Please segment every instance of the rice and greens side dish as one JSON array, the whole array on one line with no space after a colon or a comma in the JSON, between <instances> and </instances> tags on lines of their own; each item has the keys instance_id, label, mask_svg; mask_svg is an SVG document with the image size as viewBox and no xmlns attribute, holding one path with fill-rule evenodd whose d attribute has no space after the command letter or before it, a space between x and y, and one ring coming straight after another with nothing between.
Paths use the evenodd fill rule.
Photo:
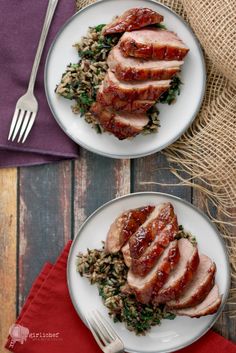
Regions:
<instances>
[{"instance_id":1,"label":"rice and greens side dish","mask_svg":"<svg viewBox=\"0 0 236 353\"><path fill-rule=\"evenodd\" d=\"M79 58L79 62L75 64L70 63L67 67L65 72L62 76L61 81L56 87L55 92L64 98L75 101L75 103L72 107L73 112L76 114L81 114L85 119L89 123L100 133L103 132L97 122L89 111L92 104L96 99L96 94L99 86L103 80L108 69L106 61L110 51L118 42L121 35L112 35L104 37L101 32L105 24L101 24L95 27L90 27L86 36L84 36L80 42L74 45L78 52ZM158 102L163 103L172 104L176 99L180 92L180 86L181 82L179 77L175 76L172 80L170 89L162 96ZM157 131L159 127L159 113L156 106L148 110L149 122L142 134L146 134Z\"/></svg>"},{"instance_id":2,"label":"rice and greens side dish","mask_svg":"<svg viewBox=\"0 0 236 353\"><path fill-rule=\"evenodd\" d=\"M86 254L81 253L78 255L77 270L81 276L85 277L89 280L91 284L96 284L98 287L99 294L102 298L104 305L108 308L108 312L111 318L116 322L123 322L126 326L128 330L133 331L138 335L144 335L152 326L160 324L162 319L174 320L175 316L174 314L167 311L164 305L142 304L138 302L133 294L128 294L123 289L126 282L128 269L124 262L123 255L121 251L115 254L107 254L103 249L101 250L94 249L90 250L88 249ZM182 226L180 224L176 238L186 237L194 244L196 244L196 239L189 232L185 232Z\"/></svg>"}]
</instances>

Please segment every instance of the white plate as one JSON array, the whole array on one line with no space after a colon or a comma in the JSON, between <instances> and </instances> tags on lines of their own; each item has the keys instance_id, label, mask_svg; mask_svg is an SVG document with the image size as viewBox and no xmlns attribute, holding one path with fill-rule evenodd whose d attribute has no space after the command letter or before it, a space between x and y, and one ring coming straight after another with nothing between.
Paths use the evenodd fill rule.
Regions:
<instances>
[{"instance_id":1,"label":"white plate","mask_svg":"<svg viewBox=\"0 0 236 353\"><path fill-rule=\"evenodd\" d=\"M151 192L146 192L128 195L111 201L107 203L94 212L81 227L77 236L74 240L69 255L67 270L68 285L71 298L75 308L83 321L87 311L94 309L98 309L110 322L113 327L122 339L127 352L140 352L144 353L159 352L172 352L189 345L198 339L209 330L220 314L226 301L228 295L230 282L230 270L226 248L222 239L215 227L206 216L192 205L176 197L166 194ZM177 317L174 321L167 320L163 320L161 326L154 326L146 336L137 336L126 329L123 323L113 323L107 314L107 310L103 304L98 292L96 285L91 285L87 279L80 276L76 271L76 257L79 252L86 252L87 249L101 248L101 241L104 241L110 225L119 214L125 210L151 204L156 204L168 201L172 203L178 218L178 222L183 225L185 229L190 231L197 238L199 251L209 256L216 264L218 270L216 274L216 282L219 287L220 293L223 294L222 304L217 314L195 319L184 317Z\"/></svg>"},{"instance_id":2,"label":"white plate","mask_svg":"<svg viewBox=\"0 0 236 353\"><path fill-rule=\"evenodd\" d=\"M49 105L56 120L61 127L70 138L83 147L93 152L110 157L117 158L135 158L151 154L164 148L172 143L179 138L192 122L200 108L205 90L205 65L203 55L199 44L190 27L177 15L168 8L158 3L151 0L104 0L95 3L85 8L69 19L59 32L54 41L49 51L45 69L45 89ZM71 108L72 102L56 95L54 91L56 86L60 81L62 74L69 63L74 63L78 62L78 56L75 49L71 46L80 40L82 36L86 34L89 26L93 26L103 23L109 23L115 15L121 14L126 10L133 7L148 7L161 13L165 18L164 22L168 29L176 32L190 49L182 69L181 78L184 84L181 87L181 93L176 103L170 106L166 104L159 104L161 128L158 133L146 136L140 135L131 140L120 141L113 136L107 133L99 134L79 116L72 113Z\"/></svg>"}]
</instances>

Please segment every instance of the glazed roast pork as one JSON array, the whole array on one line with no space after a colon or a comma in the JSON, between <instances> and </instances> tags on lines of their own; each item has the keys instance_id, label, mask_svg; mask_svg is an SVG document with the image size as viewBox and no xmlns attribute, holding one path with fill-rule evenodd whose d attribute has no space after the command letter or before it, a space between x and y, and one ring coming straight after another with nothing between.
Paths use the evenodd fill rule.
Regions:
<instances>
[{"instance_id":1,"label":"glazed roast pork","mask_svg":"<svg viewBox=\"0 0 236 353\"><path fill-rule=\"evenodd\" d=\"M154 24L160 23L164 20L163 16L156 12L148 8L133 8L126 11L120 16L115 19L109 24L104 27L102 32L104 36L111 34L121 33L123 32L130 31Z\"/></svg>"},{"instance_id":2,"label":"glazed roast pork","mask_svg":"<svg viewBox=\"0 0 236 353\"><path fill-rule=\"evenodd\" d=\"M119 251L122 247L129 239L132 234L144 223L154 208L154 206L147 206L129 210L124 212L119 216L115 220L110 227L106 240L105 246L105 250L109 253L114 253Z\"/></svg>"},{"instance_id":3,"label":"glazed roast pork","mask_svg":"<svg viewBox=\"0 0 236 353\"><path fill-rule=\"evenodd\" d=\"M120 81L134 81L157 80L166 80L171 78L179 72L181 66L185 62L175 60L171 61L159 60L154 59L148 60L130 57L125 57L122 52L119 46L115 46L111 51L108 57L107 62L110 69Z\"/></svg>"},{"instance_id":4,"label":"glazed roast pork","mask_svg":"<svg viewBox=\"0 0 236 353\"><path fill-rule=\"evenodd\" d=\"M97 120L104 130L111 133L121 140L131 137L133 137L140 133L149 122L148 116L145 114L125 113L115 111L111 109L106 108L99 103L100 102L95 102L91 107L90 111L95 118Z\"/></svg>"},{"instance_id":5,"label":"glazed roast pork","mask_svg":"<svg viewBox=\"0 0 236 353\"><path fill-rule=\"evenodd\" d=\"M129 56L139 58L147 59L168 60L181 60L185 57L189 50L179 37L173 32L166 30L155 28L145 28L137 31L129 32L124 33L120 40L119 45L122 52L124 56Z\"/></svg>"},{"instance_id":6,"label":"glazed roast pork","mask_svg":"<svg viewBox=\"0 0 236 353\"><path fill-rule=\"evenodd\" d=\"M166 247L172 239L174 241L175 233L164 233L160 232L171 222L174 215L174 211L173 206L169 203L164 203L155 207L149 217L143 225L130 237L129 242L129 246L132 259L137 259L141 257L145 252L154 240L158 237L158 242L161 247Z\"/></svg>"},{"instance_id":7,"label":"glazed roast pork","mask_svg":"<svg viewBox=\"0 0 236 353\"><path fill-rule=\"evenodd\" d=\"M177 265L168 278L168 279L164 285L161 289L155 296L154 301L156 303L165 303L180 296L184 289L191 281L197 269L199 262L199 256L197 247L195 246L187 239L182 238L178 242L179 249L180 255L180 259Z\"/></svg>"},{"instance_id":8,"label":"glazed roast pork","mask_svg":"<svg viewBox=\"0 0 236 353\"><path fill-rule=\"evenodd\" d=\"M183 309L176 310L175 313L178 315L182 315L194 318L197 318L208 315L213 314L218 310L221 304L221 300L222 300L220 293L219 295L219 290L217 285L214 285L214 286L206 297L202 302L195 306Z\"/></svg>"},{"instance_id":9,"label":"glazed roast pork","mask_svg":"<svg viewBox=\"0 0 236 353\"><path fill-rule=\"evenodd\" d=\"M176 217L175 215L168 225L158 232L155 238L144 252L139 258L131 258L131 268L135 274L142 276L146 275L153 267L157 260L171 240L173 240L178 230L178 226ZM163 239L166 241L163 243Z\"/></svg>"},{"instance_id":10,"label":"glazed roast pork","mask_svg":"<svg viewBox=\"0 0 236 353\"><path fill-rule=\"evenodd\" d=\"M139 276L145 276L153 267L168 245L170 241L173 241L178 231L177 217L174 213L173 206L169 203L165 203L155 207L147 219L130 238L130 240L122 247L122 251L126 265L131 268L133 274Z\"/></svg>"},{"instance_id":11,"label":"glazed roast pork","mask_svg":"<svg viewBox=\"0 0 236 353\"><path fill-rule=\"evenodd\" d=\"M92 105L90 111L104 131L108 131L121 140L133 137L139 134L147 127L152 126L152 120L151 109L159 99L171 86L171 79L179 72L183 63L183 59L189 50L176 34L167 30L160 29L155 26L163 21L164 17L150 8L130 8L105 26L102 31L102 36L115 35L120 34L120 39L118 43L110 52L107 59L108 70L102 83L101 83L96 95L96 103ZM129 255L127 249L127 259L129 262Z\"/></svg>"},{"instance_id":12,"label":"glazed roast pork","mask_svg":"<svg viewBox=\"0 0 236 353\"><path fill-rule=\"evenodd\" d=\"M112 107L114 110L119 111L123 111L133 113L141 114L147 112L155 103L155 101L147 100L137 100L129 101L120 99L116 94L110 93L112 94L106 93L104 91L104 84L102 83L99 88L96 99L100 103L105 107Z\"/></svg>"},{"instance_id":13,"label":"glazed roast pork","mask_svg":"<svg viewBox=\"0 0 236 353\"><path fill-rule=\"evenodd\" d=\"M125 263L128 268L127 281L123 288L122 292L128 295L133 293L139 302L145 304L151 303L155 305L166 305L167 310L178 315L183 315L191 317L199 317L215 313L221 304L221 299L217 285L215 285L215 279L216 265L209 257L203 254L199 254L197 245L187 238L183 237L179 238L177 218L172 203L165 203L154 206L145 206L123 212L120 216L115 219L108 232L105 248L108 253L113 253L118 251L122 251Z\"/></svg>"},{"instance_id":14,"label":"glazed roast pork","mask_svg":"<svg viewBox=\"0 0 236 353\"><path fill-rule=\"evenodd\" d=\"M192 281L190 283L185 289L181 295L178 299L167 302L167 306L171 309L179 309L191 307L195 306L204 300L212 288L214 284L214 278L216 267L214 263L208 256L201 254L200 257L200 262Z\"/></svg>"},{"instance_id":15,"label":"glazed roast pork","mask_svg":"<svg viewBox=\"0 0 236 353\"><path fill-rule=\"evenodd\" d=\"M171 242L167 248L166 248L150 272L145 276L136 276L131 269L128 271L127 282L129 287L136 296L137 300L145 304L149 303L151 301L154 291L156 291L162 287L167 279L171 270L173 269L178 262L180 256L178 246L178 241L176 240Z\"/></svg>"},{"instance_id":16,"label":"glazed roast pork","mask_svg":"<svg viewBox=\"0 0 236 353\"><path fill-rule=\"evenodd\" d=\"M132 101L137 100L151 100L156 101L170 86L170 80L155 80L137 81L127 82L118 80L115 75L111 70L108 70L104 80L103 88L103 92L109 94L114 97L118 97L122 100Z\"/></svg>"}]
</instances>

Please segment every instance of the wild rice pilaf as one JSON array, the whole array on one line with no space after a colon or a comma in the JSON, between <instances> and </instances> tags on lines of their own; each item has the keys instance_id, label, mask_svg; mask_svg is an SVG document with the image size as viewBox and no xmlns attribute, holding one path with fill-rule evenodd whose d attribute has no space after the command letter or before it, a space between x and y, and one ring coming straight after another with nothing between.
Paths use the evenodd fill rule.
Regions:
<instances>
[{"instance_id":1,"label":"wild rice pilaf","mask_svg":"<svg viewBox=\"0 0 236 353\"><path fill-rule=\"evenodd\" d=\"M81 253L78 255L77 270L81 276L88 278L91 284L97 284L100 296L102 297L104 304L108 309L108 313L115 322L124 322L128 330L133 331L138 335L145 335L148 330L153 326L160 324L162 319L174 319L175 315L167 311L166 310L164 305L142 304L136 300L134 295L125 293L122 289L126 283L128 269L124 262L122 251L115 254L107 254L103 249L101 250L94 249L90 250L88 249L86 254ZM179 226L179 231L176 238L187 238L196 245L196 239L189 232L185 232L182 226Z\"/></svg>"},{"instance_id":2,"label":"wild rice pilaf","mask_svg":"<svg viewBox=\"0 0 236 353\"><path fill-rule=\"evenodd\" d=\"M100 133L103 131L89 111L92 104L96 99L96 95L99 85L103 80L108 69L106 61L110 51L119 41L120 35L112 35L104 37L101 32L105 24L102 24L95 27L90 27L86 36L84 36L80 42L74 45L78 52L79 58L79 62L75 64L70 63L67 67L65 72L62 76L61 82L56 87L55 92L67 99L76 101L72 108L73 112L84 116L85 120L89 123ZM144 129L143 134L148 134L152 132L157 132L160 125L159 120L159 113L157 107L155 106L148 111L149 123ZM177 96L181 82L179 78L175 76L172 81L172 84L170 88L162 97L159 102L171 104L175 101Z\"/></svg>"}]
</instances>

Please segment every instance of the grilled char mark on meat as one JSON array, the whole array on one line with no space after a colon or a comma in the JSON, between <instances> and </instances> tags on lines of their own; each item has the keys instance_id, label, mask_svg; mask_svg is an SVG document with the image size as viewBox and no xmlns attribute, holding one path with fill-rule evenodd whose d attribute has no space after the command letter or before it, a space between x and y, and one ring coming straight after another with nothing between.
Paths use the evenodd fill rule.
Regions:
<instances>
[{"instance_id":1,"label":"grilled char mark on meat","mask_svg":"<svg viewBox=\"0 0 236 353\"><path fill-rule=\"evenodd\" d=\"M145 114L138 114L126 113L118 112L108 108L106 108L99 103L100 102L96 102L91 106L90 111L98 122L102 127L106 131L110 132L114 135L121 140L131 137L133 137L140 133L149 122L148 116Z\"/></svg>"},{"instance_id":2,"label":"grilled char mark on meat","mask_svg":"<svg viewBox=\"0 0 236 353\"><path fill-rule=\"evenodd\" d=\"M185 57L189 50L178 36L173 32L156 28L145 28L137 31L129 32L124 33L119 42L120 49L122 50L123 55L127 57L129 56L146 59L171 60L181 60Z\"/></svg>"},{"instance_id":3,"label":"grilled char mark on meat","mask_svg":"<svg viewBox=\"0 0 236 353\"><path fill-rule=\"evenodd\" d=\"M163 21L163 16L156 12L148 8L133 8L124 12L124 13L109 24L104 27L102 31L103 35L107 35L111 34L120 33L137 29L150 25L159 23Z\"/></svg>"},{"instance_id":4,"label":"grilled char mark on meat","mask_svg":"<svg viewBox=\"0 0 236 353\"><path fill-rule=\"evenodd\" d=\"M156 236L154 240L141 256L137 259L132 258L131 264L131 268L135 275L144 276L151 270L162 253L167 245L168 245L170 240L173 240L178 231L178 225L177 218L174 214L173 217L170 221Z\"/></svg>"},{"instance_id":5,"label":"grilled char mark on meat","mask_svg":"<svg viewBox=\"0 0 236 353\"><path fill-rule=\"evenodd\" d=\"M138 100L130 101L122 100L114 94L104 93L103 88L103 82L98 89L96 100L104 106L107 107L111 107L115 110L120 111L130 112L140 114L147 112L155 103L155 101L145 100Z\"/></svg>"},{"instance_id":6,"label":"grilled char mark on meat","mask_svg":"<svg viewBox=\"0 0 236 353\"><path fill-rule=\"evenodd\" d=\"M181 309L195 306L204 300L212 288L214 284L214 279L216 268L215 264L210 258L205 255L200 255L200 262L196 272L194 275L193 279L190 283L185 289L179 298L166 303L170 309Z\"/></svg>"},{"instance_id":7,"label":"grilled char mark on meat","mask_svg":"<svg viewBox=\"0 0 236 353\"><path fill-rule=\"evenodd\" d=\"M160 289L164 284L168 277L170 272L178 262L179 258L178 241L176 240L171 242L150 272L145 277L136 276L130 268L127 278L127 282L130 288L136 296L138 301L145 304L149 303L152 298L154 287L156 291L158 286Z\"/></svg>"},{"instance_id":8,"label":"grilled char mark on meat","mask_svg":"<svg viewBox=\"0 0 236 353\"><path fill-rule=\"evenodd\" d=\"M153 301L156 303L165 303L173 299L177 299L181 294L187 285L191 282L194 275L198 267L199 263L199 256L197 247L192 244L188 239L183 238L178 241L180 256L180 260L177 265L160 291L158 291L157 296L154 290L154 294Z\"/></svg>"},{"instance_id":9,"label":"grilled char mark on meat","mask_svg":"<svg viewBox=\"0 0 236 353\"><path fill-rule=\"evenodd\" d=\"M182 315L194 318L198 318L204 316L216 313L219 308L221 304L222 298L223 297L219 295L219 290L217 285L214 285L214 286L204 300L199 304L195 306L183 309L181 309L174 311L177 315Z\"/></svg>"},{"instance_id":10,"label":"grilled char mark on meat","mask_svg":"<svg viewBox=\"0 0 236 353\"><path fill-rule=\"evenodd\" d=\"M154 206L145 206L138 208L129 210L124 212L119 216L116 219L112 224L107 235L105 246L105 250L109 253L115 253L119 251L122 247L128 240L133 233L145 222L147 218L154 208Z\"/></svg>"},{"instance_id":11,"label":"grilled char mark on meat","mask_svg":"<svg viewBox=\"0 0 236 353\"><path fill-rule=\"evenodd\" d=\"M170 79L180 71L180 66L183 65L183 61L179 61L175 60L171 61L157 60L148 60L130 57L124 57L121 50L117 45L111 51L108 57L107 62L110 69L120 81L134 81L157 80L165 80Z\"/></svg>"},{"instance_id":12,"label":"grilled char mark on meat","mask_svg":"<svg viewBox=\"0 0 236 353\"><path fill-rule=\"evenodd\" d=\"M138 259L145 251L151 244L161 231L165 228L168 223L171 223L173 217L175 216L173 206L169 203L165 203L155 207L155 208L145 223L130 237L129 242L130 251L132 259ZM167 237L163 235L160 239L160 245L167 246L169 242L174 239L175 234L172 234L168 239L169 233Z\"/></svg>"},{"instance_id":13,"label":"grilled char mark on meat","mask_svg":"<svg viewBox=\"0 0 236 353\"><path fill-rule=\"evenodd\" d=\"M153 81L154 80L150 80L139 82L132 81L132 82L119 81L111 70L108 71L103 82L103 92L119 97L122 100L130 101L139 100L152 100L156 101L165 91L169 89L171 80L160 80L162 81L157 80Z\"/></svg>"}]
</instances>

